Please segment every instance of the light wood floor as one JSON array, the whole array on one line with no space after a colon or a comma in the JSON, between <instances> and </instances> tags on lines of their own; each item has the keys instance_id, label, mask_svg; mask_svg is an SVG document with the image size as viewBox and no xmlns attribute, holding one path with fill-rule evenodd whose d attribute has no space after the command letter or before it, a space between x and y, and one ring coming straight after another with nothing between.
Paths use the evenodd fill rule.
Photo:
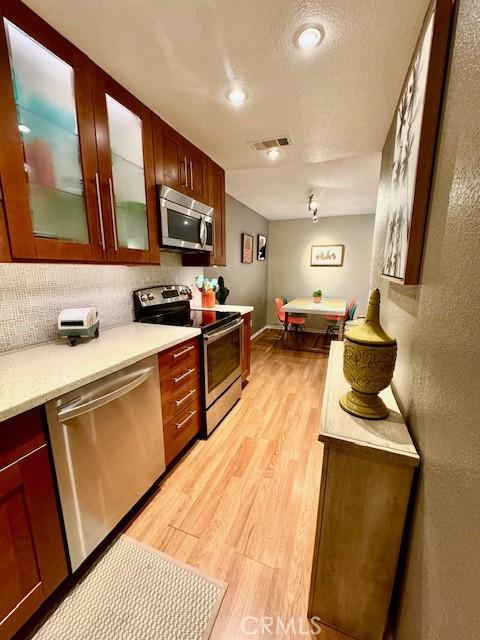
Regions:
<instances>
[{"instance_id":1,"label":"light wood floor","mask_svg":"<svg viewBox=\"0 0 480 640\"><path fill-rule=\"evenodd\" d=\"M229 585L212 634L212 640L234 640L238 638L299 638L309 636L306 616L321 470L322 446L317 440L327 355L290 351L273 346L278 332L265 330L252 344L252 364L250 380L240 401L208 441L199 441L166 479L159 491L128 529L129 535L194 566ZM297 631L263 634L250 632L257 626L250 619L242 631L241 620L248 616L281 618L285 623L293 617ZM318 636L323 640L337 640L344 637L325 628Z\"/></svg>"}]
</instances>

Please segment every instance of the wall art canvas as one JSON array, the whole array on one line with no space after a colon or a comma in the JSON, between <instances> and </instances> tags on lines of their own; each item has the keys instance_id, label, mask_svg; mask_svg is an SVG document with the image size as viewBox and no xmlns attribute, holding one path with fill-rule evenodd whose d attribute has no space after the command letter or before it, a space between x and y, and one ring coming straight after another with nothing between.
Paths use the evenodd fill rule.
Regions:
<instances>
[{"instance_id":1,"label":"wall art canvas","mask_svg":"<svg viewBox=\"0 0 480 640\"><path fill-rule=\"evenodd\" d=\"M428 13L397 107L389 204L384 251L383 274L404 284L418 284L421 259L434 157L442 88L445 71L451 9L451 1L438 0Z\"/></svg>"},{"instance_id":2,"label":"wall art canvas","mask_svg":"<svg viewBox=\"0 0 480 640\"><path fill-rule=\"evenodd\" d=\"M311 266L343 266L344 249L344 245L339 244L337 245L313 245L311 248Z\"/></svg>"},{"instance_id":3,"label":"wall art canvas","mask_svg":"<svg viewBox=\"0 0 480 640\"><path fill-rule=\"evenodd\" d=\"M246 233L242 233L241 237L242 243L242 254L241 252L242 263L246 263L249 264L253 262L254 240L254 236Z\"/></svg>"},{"instance_id":4,"label":"wall art canvas","mask_svg":"<svg viewBox=\"0 0 480 640\"><path fill-rule=\"evenodd\" d=\"M265 261L266 257L267 245L267 237L261 234L257 234L257 260L261 261Z\"/></svg>"}]
</instances>

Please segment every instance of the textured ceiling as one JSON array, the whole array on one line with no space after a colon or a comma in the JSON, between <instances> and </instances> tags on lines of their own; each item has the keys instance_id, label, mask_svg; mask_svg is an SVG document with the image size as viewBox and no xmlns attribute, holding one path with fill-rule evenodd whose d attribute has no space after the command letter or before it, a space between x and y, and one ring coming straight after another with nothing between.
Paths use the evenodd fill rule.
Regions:
<instances>
[{"instance_id":1,"label":"textured ceiling","mask_svg":"<svg viewBox=\"0 0 480 640\"><path fill-rule=\"evenodd\" d=\"M321 214L366 213L374 210L379 168L378 154L381 150L429 0L135 0L74 0L26 0L27 4L160 115L227 169L227 191L268 218L303 217L309 190L322 191ZM284 150L275 164L247 146L246 142L286 134L293 138L293 147ZM294 36L301 24L319 22L325 29L325 41L311 53L301 52L294 45ZM241 108L232 107L224 96L234 80L243 83L250 97Z\"/></svg>"}]
</instances>

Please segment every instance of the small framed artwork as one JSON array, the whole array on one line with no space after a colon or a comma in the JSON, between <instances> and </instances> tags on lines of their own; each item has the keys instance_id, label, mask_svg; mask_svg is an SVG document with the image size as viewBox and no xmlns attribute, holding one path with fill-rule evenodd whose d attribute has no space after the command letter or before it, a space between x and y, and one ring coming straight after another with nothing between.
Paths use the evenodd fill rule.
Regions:
<instances>
[{"instance_id":1,"label":"small framed artwork","mask_svg":"<svg viewBox=\"0 0 480 640\"><path fill-rule=\"evenodd\" d=\"M343 266L344 250L344 245L339 244L337 245L313 245L311 248L311 266Z\"/></svg>"},{"instance_id":2,"label":"small framed artwork","mask_svg":"<svg viewBox=\"0 0 480 640\"><path fill-rule=\"evenodd\" d=\"M257 260L261 261L265 261L266 257L267 245L267 237L263 235L259 234L257 236Z\"/></svg>"},{"instance_id":3,"label":"small framed artwork","mask_svg":"<svg viewBox=\"0 0 480 640\"><path fill-rule=\"evenodd\" d=\"M437 0L429 9L399 100L394 119L394 137L392 157L387 159L391 168L389 208L387 218L382 275L405 285L419 283L422 254L433 168L443 85L448 55L448 45L453 1Z\"/></svg>"},{"instance_id":4,"label":"small framed artwork","mask_svg":"<svg viewBox=\"0 0 480 640\"><path fill-rule=\"evenodd\" d=\"M241 247L242 245L241 259L242 263L250 264L253 262L254 240L253 235L246 233L242 233L241 238Z\"/></svg>"}]
</instances>

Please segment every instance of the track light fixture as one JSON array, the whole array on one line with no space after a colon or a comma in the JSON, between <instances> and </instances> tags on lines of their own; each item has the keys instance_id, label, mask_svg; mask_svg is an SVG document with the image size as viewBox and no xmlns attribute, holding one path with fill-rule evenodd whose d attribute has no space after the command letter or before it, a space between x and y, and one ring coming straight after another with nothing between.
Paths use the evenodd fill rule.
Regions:
<instances>
[{"instance_id":1,"label":"track light fixture","mask_svg":"<svg viewBox=\"0 0 480 640\"><path fill-rule=\"evenodd\" d=\"M318 220L318 202L316 198L315 197L314 193L311 193L309 197L308 206L308 213L312 215L312 222L317 224Z\"/></svg>"}]
</instances>

